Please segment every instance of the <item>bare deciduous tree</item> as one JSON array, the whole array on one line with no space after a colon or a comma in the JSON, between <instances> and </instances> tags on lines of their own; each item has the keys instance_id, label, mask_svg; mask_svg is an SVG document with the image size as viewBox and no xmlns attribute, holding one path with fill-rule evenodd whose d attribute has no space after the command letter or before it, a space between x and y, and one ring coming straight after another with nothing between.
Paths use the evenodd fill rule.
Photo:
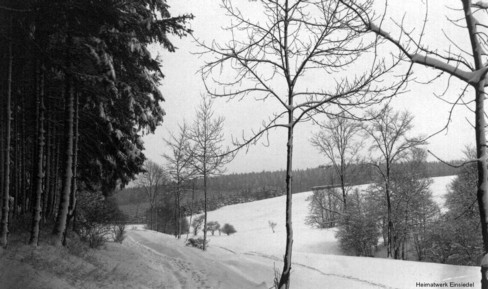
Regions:
<instances>
[{"instance_id":1,"label":"bare deciduous tree","mask_svg":"<svg viewBox=\"0 0 488 289\"><path fill-rule=\"evenodd\" d=\"M207 223L207 191L208 177L220 174L224 172L224 166L232 160L232 155L227 153L223 146L224 138L223 131L224 117L214 117L214 112L212 107L213 103L210 98L204 97L196 113L196 119L189 132L188 137L191 143L192 157L191 159L195 172L203 177L204 203L204 216L203 231L204 235L203 250L206 251Z\"/></svg>"},{"instance_id":2,"label":"bare deciduous tree","mask_svg":"<svg viewBox=\"0 0 488 289\"><path fill-rule=\"evenodd\" d=\"M335 227L339 222L341 217L345 216L343 208L343 201L340 194L336 188L326 187L328 188L319 188L315 187L313 193L305 200L309 202L309 213L306 219L306 224L322 229Z\"/></svg>"},{"instance_id":3,"label":"bare deciduous tree","mask_svg":"<svg viewBox=\"0 0 488 289\"><path fill-rule=\"evenodd\" d=\"M183 185L191 179L195 172L192 166L192 159L193 155L188 137L189 130L185 122L183 125L180 125L178 135L170 134L170 138L164 140L171 152L163 155L168 163L168 173L172 180L175 186L175 219L179 221L181 217L181 196ZM181 223L178 221L174 223L177 227L175 231L177 239L181 238Z\"/></svg>"},{"instance_id":4,"label":"bare deciduous tree","mask_svg":"<svg viewBox=\"0 0 488 289\"><path fill-rule=\"evenodd\" d=\"M320 123L321 131L315 134L310 140L313 146L317 148L330 162L335 171L339 177L342 194L343 210L347 210L347 189L348 179L352 173L352 164L359 163L359 153L363 143L362 139L358 139L361 129L361 124L355 120L347 118L343 112L328 122Z\"/></svg>"},{"instance_id":5,"label":"bare deciduous tree","mask_svg":"<svg viewBox=\"0 0 488 289\"><path fill-rule=\"evenodd\" d=\"M155 225L153 221L154 214L154 210L157 204L158 198L162 191L162 187L167 183L167 175L163 168L159 165L151 161L146 161L144 165L144 173L141 174L137 180L137 184L142 187L147 198L149 202L150 207L150 211L149 228L157 230L157 224ZM157 218L154 219L157 221Z\"/></svg>"},{"instance_id":6,"label":"bare deciduous tree","mask_svg":"<svg viewBox=\"0 0 488 289\"><path fill-rule=\"evenodd\" d=\"M280 1L257 1L246 5L255 5L253 16L259 17L259 21L241 12L234 1L222 0L222 6L231 19L231 25L226 28L231 38L226 44L215 43L208 45L201 43L204 51L214 57L202 68L202 73L208 93L213 97L221 97L231 99L242 99L249 96L257 100L275 102L279 108L252 136L235 143L239 147L255 143L272 129L283 128L287 129L286 184L286 226L287 236L283 270L277 286L281 289L290 287L290 280L293 236L292 221L292 180L293 138L295 125L310 119L317 110L331 114L344 110L350 115L355 108L363 108L381 101L382 97L389 97L383 93L397 91L403 79L387 88L377 82L398 63L396 59L381 59L376 57L374 52L364 57L364 61L372 61L367 65L358 66L353 64L375 45L375 39L362 39L357 26L362 24L354 13L346 9L337 1L290 0ZM219 86L219 91L212 87ZM313 78L315 82L307 81Z\"/></svg>"},{"instance_id":7,"label":"bare deciduous tree","mask_svg":"<svg viewBox=\"0 0 488 289\"><path fill-rule=\"evenodd\" d=\"M392 170L392 166L406 157L410 149L426 143L421 138L411 138L407 136L413 127L412 123L413 117L409 112L405 111L401 113L393 111L390 107L385 107L381 112L370 111L371 119L369 123L364 126L364 130L372 141L370 149L372 153L371 162L378 172L383 183L383 187L387 204L387 257L392 257L393 244L392 239L394 227L392 219L391 184Z\"/></svg>"}]
</instances>

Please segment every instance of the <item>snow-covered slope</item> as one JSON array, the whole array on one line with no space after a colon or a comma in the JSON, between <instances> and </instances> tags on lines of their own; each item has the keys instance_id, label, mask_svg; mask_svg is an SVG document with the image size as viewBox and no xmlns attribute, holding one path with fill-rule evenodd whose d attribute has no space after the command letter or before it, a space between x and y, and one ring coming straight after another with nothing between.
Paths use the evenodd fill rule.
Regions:
<instances>
[{"instance_id":1,"label":"snow-covered slope","mask_svg":"<svg viewBox=\"0 0 488 289\"><path fill-rule=\"evenodd\" d=\"M239 233L229 236L210 236L211 244L215 246L223 246L232 250L237 250L242 252L251 251L264 252L280 256L284 253L286 232L285 223L285 196L252 202L227 206L208 213L208 221L217 221L222 225L226 223L232 224ZM336 241L334 229L330 230L321 230L312 228L305 224L309 202L305 200L313 193L310 192L293 194L293 218L294 240L294 252L340 255L342 254ZM434 178L431 187L435 200L441 207L444 201L443 197L446 191L446 187L454 176ZM268 221L277 222L274 234L270 228ZM356 186L361 190L367 189L367 185Z\"/></svg>"},{"instance_id":2,"label":"snow-covered slope","mask_svg":"<svg viewBox=\"0 0 488 289\"><path fill-rule=\"evenodd\" d=\"M293 259L294 261L292 281L293 288L415 288L417 283L448 282L474 282L475 286L479 287L479 271L477 267L443 265L438 264L391 260L376 258L364 258L343 256L336 240L334 229L325 230L315 229L305 224L305 220L308 213L308 203L307 198L312 192L293 194L293 217L294 239ZM210 242L210 252L217 255L225 251L235 255L235 259L241 262L240 270L247 269L247 273L257 277L263 275L262 271L270 271L275 265L278 272L282 265L281 261L285 246L285 196L275 198L224 207L208 213L208 221L218 221L221 225L228 223L235 226L237 233L230 236L221 235L209 236ZM451 182L454 176L435 178L431 187L435 201L442 206L447 185ZM255 268L242 267L242 256L260 265ZM270 228L268 221L277 222L274 234ZM265 274L262 281L270 285L270 276ZM368 186L359 186L359 189L364 189Z\"/></svg>"}]
</instances>

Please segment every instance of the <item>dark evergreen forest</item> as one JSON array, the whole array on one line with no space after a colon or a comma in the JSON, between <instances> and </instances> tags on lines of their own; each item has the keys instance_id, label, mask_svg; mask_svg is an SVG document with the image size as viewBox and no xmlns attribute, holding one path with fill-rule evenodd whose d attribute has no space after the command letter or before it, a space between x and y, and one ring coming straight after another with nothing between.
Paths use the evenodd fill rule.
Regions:
<instances>
[{"instance_id":1,"label":"dark evergreen forest","mask_svg":"<svg viewBox=\"0 0 488 289\"><path fill-rule=\"evenodd\" d=\"M6 248L10 231L18 228L18 223L30 223L30 244L38 245L40 225L43 229L49 228L55 244L65 243L69 225L76 220L87 220L82 214L91 210L77 206L93 206L107 201L114 190L126 184L141 172L144 161L142 134L153 132L163 121L164 111L160 104L165 99L158 87L164 76L161 70L161 59L154 58L147 49L150 44L157 44L169 51L175 50L168 37L182 37L192 32L186 26L192 15L172 17L168 10L169 6L163 1L123 1L101 0L95 1L73 0L63 1L27 0L23 1L2 1L0 7L0 185L0 200L2 211L0 245Z\"/></svg>"}]
</instances>

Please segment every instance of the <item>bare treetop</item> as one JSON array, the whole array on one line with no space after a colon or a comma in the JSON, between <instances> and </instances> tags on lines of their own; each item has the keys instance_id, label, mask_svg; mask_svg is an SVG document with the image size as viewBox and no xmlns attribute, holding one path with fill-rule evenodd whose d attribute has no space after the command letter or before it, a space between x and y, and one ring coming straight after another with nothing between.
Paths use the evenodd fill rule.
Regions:
<instances>
[{"instance_id":1,"label":"bare treetop","mask_svg":"<svg viewBox=\"0 0 488 289\"><path fill-rule=\"evenodd\" d=\"M364 38L359 26L361 23L359 18L338 1L279 1L260 2L263 10L264 20L257 22L241 12L231 1L224 0L222 6L231 18L232 24L224 28L233 36L225 43L201 44L205 54L211 54L213 58L202 69L203 78L208 92L211 96L241 99L251 95L256 99L272 98L284 108L299 112L293 124L304 119L316 109L326 105L335 104L347 109L351 106L367 106L379 101L378 96L386 97L399 88L402 78L387 87L379 82L385 74L398 64L398 59L384 59L377 57L372 49L376 43L375 38ZM360 59L371 60L361 68L352 65ZM269 121L275 121L284 115L277 113ZM297 97L290 106L288 96Z\"/></svg>"}]
</instances>

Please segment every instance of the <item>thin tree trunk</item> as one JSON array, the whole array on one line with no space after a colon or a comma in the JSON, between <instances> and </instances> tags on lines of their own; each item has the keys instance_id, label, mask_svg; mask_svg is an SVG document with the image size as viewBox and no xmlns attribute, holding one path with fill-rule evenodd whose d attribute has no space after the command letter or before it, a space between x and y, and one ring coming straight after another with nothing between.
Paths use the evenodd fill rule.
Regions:
<instances>
[{"instance_id":1,"label":"thin tree trunk","mask_svg":"<svg viewBox=\"0 0 488 289\"><path fill-rule=\"evenodd\" d=\"M178 238L178 202L177 189L177 185L175 185L174 190L174 216L175 220L174 227L174 234L175 238Z\"/></svg>"},{"instance_id":2,"label":"thin tree trunk","mask_svg":"<svg viewBox=\"0 0 488 289\"><path fill-rule=\"evenodd\" d=\"M51 176L51 162L52 164L51 157L51 126L49 116L46 120L46 125L45 148L45 166L44 170L45 174L44 179L44 184L43 207L43 223L46 223L48 217L51 211L50 204L51 194L50 190ZM49 105L46 104L46 115L49 115L49 108L48 110Z\"/></svg>"},{"instance_id":3,"label":"thin tree trunk","mask_svg":"<svg viewBox=\"0 0 488 289\"><path fill-rule=\"evenodd\" d=\"M195 194L195 180L193 180L192 189L192 199L190 207L190 211L189 228L192 224L193 209ZM187 233L186 240L186 241L188 240L190 231L190 227Z\"/></svg>"},{"instance_id":4,"label":"thin tree trunk","mask_svg":"<svg viewBox=\"0 0 488 289\"><path fill-rule=\"evenodd\" d=\"M181 190L180 186L181 186L178 182L177 189L177 238L180 239L181 239Z\"/></svg>"},{"instance_id":5,"label":"thin tree trunk","mask_svg":"<svg viewBox=\"0 0 488 289\"><path fill-rule=\"evenodd\" d=\"M292 215L292 168L293 146L293 111L289 109L288 114L288 122L289 126L288 128L287 151L287 159L286 182L286 231L287 235L283 271L279 283L279 289L286 289L290 288L290 278L291 270L293 238ZM293 98L289 96L289 102L290 108L293 104Z\"/></svg>"},{"instance_id":6,"label":"thin tree trunk","mask_svg":"<svg viewBox=\"0 0 488 289\"><path fill-rule=\"evenodd\" d=\"M54 126L53 137L53 142L54 164L52 178L52 188L51 186L53 200L52 198L51 208L52 208L51 216L57 217L57 213L56 209L58 206L60 193L58 193L59 181L60 162L61 156L60 158L61 152L61 142L60 137L57 136L58 130Z\"/></svg>"},{"instance_id":7,"label":"thin tree trunk","mask_svg":"<svg viewBox=\"0 0 488 289\"><path fill-rule=\"evenodd\" d=\"M346 212L347 210L347 193L345 185L345 173L346 173L344 168L345 166L344 159L343 161L344 157L345 156L341 155L341 169L340 167L341 173L340 179L341 183L341 187L343 198L343 210L341 211Z\"/></svg>"},{"instance_id":8,"label":"thin tree trunk","mask_svg":"<svg viewBox=\"0 0 488 289\"><path fill-rule=\"evenodd\" d=\"M27 157L26 155L27 151L26 146L27 148L27 140L26 127L25 112L26 108L25 101L26 96L24 95L22 98L22 111L21 118L22 116L21 133L22 137L21 148L21 158L22 162L21 171L21 185L22 203L21 208L24 215L27 210L27 193L26 195L27 187L26 177L27 175L27 168L26 161Z\"/></svg>"},{"instance_id":9,"label":"thin tree trunk","mask_svg":"<svg viewBox=\"0 0 488 289\"><path fill-rule=\"evenodd\" d=\"M387 166L386 171L385 190L387 205L387 223L388 221L387 228L387 258L391 258L392 257L393 245L392 241L393 233L392 209L391 205L390 186L390 173L389 156L386 157L387 161L386 166Z\"/></svg>"},{"instance_id":10,"label":"thin tree trunk","mask_svg":"<svg viewBox=\"0 0 488 289\"><path fill-rule=\"evenodd\" d=\"M12 64L13 60L12 43L10 39L8 50L8 64L7 87L7 96L5 110L6 108L6 117L5 121L6 125L5 134L6 141L5 146L5 155L4 159L5 167L4 172L3 195L3 201L1 225L0 236L0 246L7 247L8 243L9 227L9 201L10 197L9 193L10 181L10 155L11 147L10 149L11 139L11 122L12 112L11 105L12 83Z\"/></svg>"},{"instance_id":11,"label":"thin tree trunk","mask_svg":"<svg viewBox=\"0 0 488 289\"><path fill-rule=\"evenodd\" d=\"M12 107L14 108L13 123L13 129L12 131L13 135L12 142L13 140L12 149L13 157L12 166L11 171L12 169L11 191L11 195L13 195L13 202L12 207L11 218L14 216L18 216L17 204L18 200L18 172L19 172L18 168L19 164L18 163L19 159L18 148L19 141L18 134L18 114L15 109L16 105L15 103L12 103Z\"/></svg>"},{"instance_id":12,"label":"thin tree trunk","mask_svg":"<svg viewBox=\"0 0 488 289\"><path fill-rule=\"evenodd\" d=\"M32 219L31 233L29 243L31 245L37 246L39 238L39 226L41 218L42 204L41 202L42 198L43 174L44 176L43 167L44 143L45 143L44 124L44 115L45 111L44 102L44 76L42 70L40 73L38 70L39 75L38 106L38 132L37 153L38 155L36 167L35 189L34 202L34 207Z\"/></svg>"},{"instance_id":13,"label":"thin tree trunk","mask_svg":"<svg viewBox=\"0 0 488 289\"><path fill-rule=\"evenodd\" d=\"M204 252L206 249L207 229L207 182L206 165L206 161L204 161L204 224L203 229L204 233L203 250Z\"/></svg>"},{"instance_id":14,"label":"thin tree trunk","mask_svg":"<svg viewBox=\"0 0 488 289\"><path fill-rule=\"evenodd\" d=\"M67 84L66 119L64 139L65 137L65 157L63 167L64 175L63 173L62 186L60 196L58 212L55 224L53 231L54 243L55 246L62 246L63 234L66 228L70 199L71 185L73 174L72 168L73 164L73 139L74 131L73 133L74 121L74 89L71 77L68 75L66 80Z\"/></svg>"}]
</instances>

